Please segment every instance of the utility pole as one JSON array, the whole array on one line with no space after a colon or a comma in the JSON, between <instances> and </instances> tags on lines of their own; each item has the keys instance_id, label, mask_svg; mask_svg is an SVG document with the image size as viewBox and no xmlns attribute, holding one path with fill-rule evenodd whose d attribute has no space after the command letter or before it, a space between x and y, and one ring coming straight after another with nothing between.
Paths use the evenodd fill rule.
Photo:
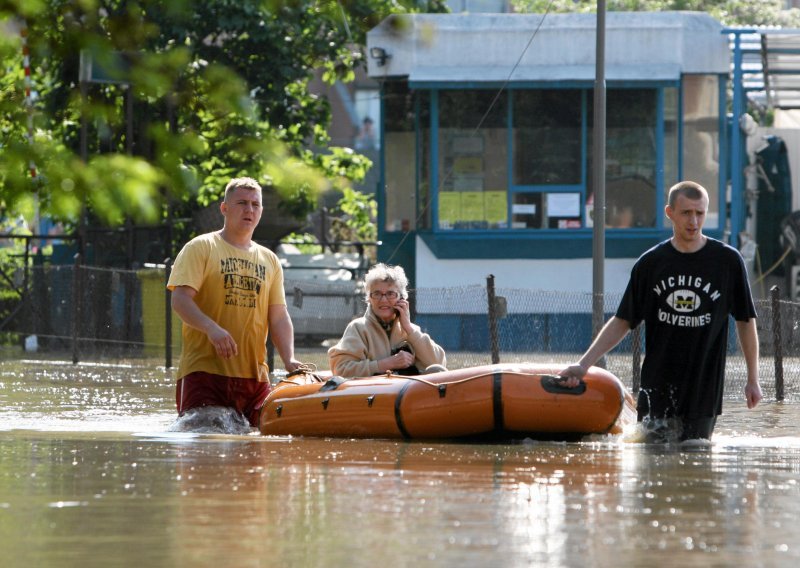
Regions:
<instances>
[{"instance_id":1,"label":"utility pole","mask_svg":"<svg viewBox=\"0 0 800 568\"><path fill-rule=\"evenodd\" d=\"M606 4L605 0L597 0L596 50L596 74L594 88L593 160L593 186L594 190L593 203L593 310L592 324L593 337L597 336L604 323L604 279L606 203L605 198L606 142L606 94L605 71L605 26Z\"/></svg>"}]
</instances>

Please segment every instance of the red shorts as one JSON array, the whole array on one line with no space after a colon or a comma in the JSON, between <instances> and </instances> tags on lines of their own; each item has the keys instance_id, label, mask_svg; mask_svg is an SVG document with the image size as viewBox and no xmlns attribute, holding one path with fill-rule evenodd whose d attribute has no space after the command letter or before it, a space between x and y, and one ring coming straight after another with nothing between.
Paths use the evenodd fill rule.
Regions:
<instances>
[{"instance_id":1,"label":"red shorts","mask_svg":"<svg viewBox=\"0 0 800 568\"><path fill-rule=\"evenodd\" d=\"M176 387L176 404L179 415L193 408L208 406L217 406L232 407L245 416L253 427L258 427L260 410L270 390L270 385L266 382L260 382L256 379L228 377L199 371L190 373L178 380Z\"/></svg>"}]
</instances>

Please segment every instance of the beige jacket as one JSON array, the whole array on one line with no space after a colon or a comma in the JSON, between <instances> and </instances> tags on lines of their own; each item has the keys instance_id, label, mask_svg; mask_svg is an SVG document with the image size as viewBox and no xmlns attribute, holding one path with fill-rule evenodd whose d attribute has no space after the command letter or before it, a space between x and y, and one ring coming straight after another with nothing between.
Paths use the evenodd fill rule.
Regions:
<instances>
[{"instance_id":1,"label":"beige jacket","mask_svg":"<svg viewBox=\"0 0 800 568\"><path fill-rule=\"evenodd\" d=\"M446 357L444 349L437 344L415 324L411 324L413 332L407 335L403 330L398 319L394 319L389 336L372 310L368 306L365 315L350 322L347 327L340 341L327 352L332 373L344 377L369 376L379 374L378 361L392 355L392 350L407 342L411 347L415 356L415 365L421 372L434 363L446 367Z\"/></svg>"}]
</instances>

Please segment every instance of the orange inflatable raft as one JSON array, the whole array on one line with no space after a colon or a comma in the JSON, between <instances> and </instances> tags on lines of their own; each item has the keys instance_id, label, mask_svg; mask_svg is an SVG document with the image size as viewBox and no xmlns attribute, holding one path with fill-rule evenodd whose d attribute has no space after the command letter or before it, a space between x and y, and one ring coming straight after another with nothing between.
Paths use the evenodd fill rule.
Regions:
<instances>
[{"instance_id":1,"label":"orange inflatable raft","mask_svg":"<svg viewBox=\"0 0 800 568\"><path fill-rule=\"evenodd\" d=\"M588 434L620 433L625 425L636 421L633 398L617 377L602 368L592 367L578 387L566 388L557 374L565 367L524 363L488 365L416 376L386 375L347 379L304 372L291 375L276 385L266 400L260 416L260 432L265 435L290 435L324 437L433 439L473 438L508 439L576 439Z\"/></svg>"}]
</instances>

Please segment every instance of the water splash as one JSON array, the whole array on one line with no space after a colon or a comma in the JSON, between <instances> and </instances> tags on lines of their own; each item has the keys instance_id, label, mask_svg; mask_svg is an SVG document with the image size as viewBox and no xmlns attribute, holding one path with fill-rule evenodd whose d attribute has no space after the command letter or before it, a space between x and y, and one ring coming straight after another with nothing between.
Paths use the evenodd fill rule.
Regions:
<instances>
[{"instance_id":1,"label":"water splash","mask_svg":"<svg viewBox=\"0 0 800 568\"><path fill-rule=\"evenodd\" d=\"M709 440L696 439L688 440L681 440L681 436L683 431L683 425L681 419L676 417L666 418L654 418L647 416L641 421L627 426L623 432L622 439L624 443L670 444L693 445L706 445L710 444Z\"/></svg>"},{"instance_id":2,"label":"water splash","mask_svg":"<svg viewBox=\"0 0 800 568\"><path fill-rule=\"evenodd\" d=\"M229 434L242 435L251 433L253 429L245 416L232 408L219 406L207 406L188 410L183 415L178 417L166 431L173 432L185 432L215 434Z\"/></svg>"}]
</instances>

